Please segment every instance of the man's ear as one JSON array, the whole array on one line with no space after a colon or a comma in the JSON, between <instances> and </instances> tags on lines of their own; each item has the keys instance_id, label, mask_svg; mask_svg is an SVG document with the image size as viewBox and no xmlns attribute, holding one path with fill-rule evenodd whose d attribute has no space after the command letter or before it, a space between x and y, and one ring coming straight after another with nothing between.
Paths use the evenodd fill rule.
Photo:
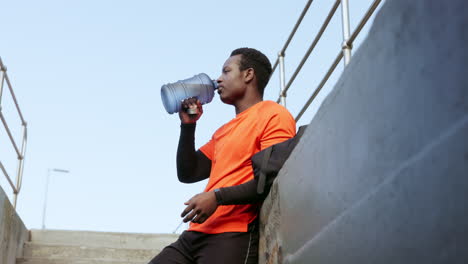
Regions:
<instances>
[{"instance_id":1,"label":"man's ear","mask_svg":"<svg viewBox=\"0 0 468 264\"><path fill-rule=\"evenodd\" d=\"M255 72L253 68L249 68L244 71L244 80L246 83L250 83L254 78L255 76Z\"/></svg>"}]
</instances>

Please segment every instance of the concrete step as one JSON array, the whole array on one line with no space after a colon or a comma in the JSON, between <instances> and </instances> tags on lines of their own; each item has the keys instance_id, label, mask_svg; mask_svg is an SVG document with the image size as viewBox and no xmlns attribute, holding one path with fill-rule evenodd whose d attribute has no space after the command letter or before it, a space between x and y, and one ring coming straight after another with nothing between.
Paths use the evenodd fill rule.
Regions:
<instances>
[{"instance_id":1,"label":"concrete step","mask_svg":"<svg viewBox=\"0 0 468 264\"><path fill-rule=\"evenodd\" d=\"M16 263L19 264L147 264L150 260L140 261L125 261L113 260L95 259L91 259L75 258L73 259L67 258L19 258Z\"/></svg>"},{"instance_id":2,"label":"concrete step","mask_svg":"<svg viewBox=\"0 0 468 264\"><path fill-rule=\"evenodd\" d=\"M63 259L83 259L106 260L115 260L129 262L147 262L162 250L163 246L149 250L147 249L137 249L119 248L103 247L71 245L36 244L36 243L29 242L25 244L23 258L27 259L38 258Z\"/></svg>"},{"instance_id":3,"label":"concrete step","mask_svg":"<svg viewBox=\"0 0 468 264\"><path fill-rule=\"evenodd\" d=\"M175 234L154 234L132 233L104 232L82 231L56 230L36 230L34 229L30 231L31 233L31 242L41 244L83 245L90 246L116 248L148 249L162 248L176 241L179 235Z\"/></svg>"}]
</instances>

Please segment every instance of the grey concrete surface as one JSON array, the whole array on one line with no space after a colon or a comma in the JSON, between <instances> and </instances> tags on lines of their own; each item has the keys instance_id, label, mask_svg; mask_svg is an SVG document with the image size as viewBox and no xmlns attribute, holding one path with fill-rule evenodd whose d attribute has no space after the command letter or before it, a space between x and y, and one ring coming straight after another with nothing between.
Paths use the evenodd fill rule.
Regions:
<instances>
[{"instance_id":1,"label":"grey concrete surface","mask_svg":"<svg viewBox=\"0 0 468 264\"><path fill-rule=\"evenodd\" d=\"M125 260L121 261L113 259L112 260L94 259L80 259L82 258L74 259L69 259L71 258L60 259L41 258L29 259L28 258L24 259L22 258L17 260L17 264L147 264L147 262L141 261L129 261Z\"/></svg>"},{"instance_id":2,"label":"grey concrete surface","mask_svg":"<svg viewBox=\"0 0 468 264\"><path fill-rule=\"evenodd\" d=\"M85 245L87 246L116 248L139 249L159 249L172 243L177 240L179 234L158 234L136 233L103 232L87 231L59 230L39 230L34 229L30 230L31 242L35 244L45 244L66 245L70 246L74 245L78 246Z\"/></svg>"},{"instance_id":3,"label":"grey concrete surface","mask_svg":"<svg viewBox=\"0 0 468 264\"><path fill-rule=\"evenodd\" d=\"M58 245L34 244L26 243L24 250L24 258L48 258L53 259L57 258L62 259L75 259L79 258L89 260L109 260L132 261L149 262L156 254L160 252L162 248L156 248L152 250L144 249L109 248L105 247L80 246Z\"/></svg>"},{"instance_id":4,"label":"grey concrete surface","mask_svg":"<svg viewBox=\"0 0 468 264\"><path fill-rule=\"evenodd\" d=\"M278 182L275 180L270 190L270 194L264 202L260 214L260 226L259 230L260 234L259 239L259 263L264 264L276 264L281 263L282 257L282 250L281 239L279 230L281 225L280 219L281 215L281 211L279 202L280 198L278 192Z\"/></svg>"},{"instance_id":5,"label":"grey concrete surface","mask_svg":"<svg viewBox=\"0 0 468 264\"><path fill-rule=\"evenodd\" d=\"M305 243L295 252L286 256L284 263L419 263L462 264L468 262L468 212L466 204L468 200L468 140L460 140L468 136L468 116L454 125L436 140L424 148L409 160L405 162L382 182L332 221L316 235Z\"/></svg>"},{"instance_id":6,"label":"grey concrete surface","mask_svg":"<svg viewBox=\"0 0 468 264\"><path fill-rule=\"evenodd\" d=\"M16 258L22 255L23 251L23 244L28 238L28 232L24 224L15 211L13 207L5 193L0 186L0 264L16 264Z\"/></svg>"},{"instance_id":7,"label":"grey concrete surface","mask_svg":"<svg viewBox=\"0 0 468 264\"><path fill-rule=\"evenodd\" d=\"M468 54L466 47L468 36L468 2L461 0L444 1L430 0L387 0L376 17L369 34L320 108L300 142L280 173L278 180L278 196L267 199L279 201L280 215L275 225L280 226L276 241L268 242L281 245L283 263L468 263L468 257L462 249L468 248L467 239L468 213L464 201L468 200L468 134L466 127L468 116Z\"/></svg>"},{"instance_id":8,"label":"grey concrete surface","mask_svg":"<svg viewBox=\"0 0 468 264\"><path fill-rule=\"evenodd\" d=\"M131 233L104 232L59 230L31 230L30 241L25 243L23 256L17 260L17 264L93 264L97 263L114 264L126 263L135 264L146 264L166 246L173 242L178 238L178 234L153 234Z\"/></svg>"}]
</instances>

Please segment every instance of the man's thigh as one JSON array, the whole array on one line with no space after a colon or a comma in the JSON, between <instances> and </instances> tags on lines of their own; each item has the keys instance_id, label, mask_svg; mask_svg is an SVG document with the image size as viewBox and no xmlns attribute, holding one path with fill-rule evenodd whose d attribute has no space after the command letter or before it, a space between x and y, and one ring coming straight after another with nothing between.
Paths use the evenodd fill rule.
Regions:
<instances>
[{"instance_id":1,"label":"man's thigh","mask_svg":"<svg viewBox=\"0 0 468 264\"><path fill-rule=\"evenodd\" d=\"M237 232L212 235L206 238L194 257L197 264L215 264L219 263L226 264L238 264L253 263L258 264L258 231L252 231L245 233L237 233Z\"/></svg>"},{"instance_id":2,"label":"man's thigh","mask_svg":"<svg viewBox=\"0 0 468 264\"><path fill-rule=\"evenodd\" d=\"M192 254L191 241L191 234L187 232L183 232L177 241L166 247L156 256L147 264L196 264L191 256Z\"/></svg>"},{"instance_id":3,"label":"man's thigh","mask_svg":"<svg viewBox=\"0 0 468 264\"><path fill-rule=\"evenodd\" d=\"M178 250L171 246L167 246L169 247L164 248L158 255L151 260L148 264L195 264L186 257Z\"/></svg>"},{"instance_id":4,"label":"man's thigh","mask_svg":"<svg viewBox=\"0 0 468 264\"><path fill-rule=\"evenodd\" d=\"M163 249L149 264L239 264L258 264L258 243L259 237L257 225L253 222L249 227L249 232L233 232L218 234L206 234L188 231L182 233L178 240L169 246Z\"/></svg>"}]
</instances>

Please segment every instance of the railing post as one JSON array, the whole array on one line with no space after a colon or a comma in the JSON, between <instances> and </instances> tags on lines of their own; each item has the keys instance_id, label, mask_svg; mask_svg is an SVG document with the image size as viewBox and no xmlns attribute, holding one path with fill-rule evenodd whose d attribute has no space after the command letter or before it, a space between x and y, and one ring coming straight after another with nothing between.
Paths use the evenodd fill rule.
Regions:
<instances>
[{"instance_id":1,"label":"railing post","mask_svg":"<svg viewBox=\"0 0 468 264\"><path fill-rule=\"evenodd\" d=\"M27 140L27 123L22 123L23 129L23 137L21 149L21 157L18 162L17 176L16 181L16 191L14 191L14 201L13 205L16 210L16 207L18 195L21 189L23 173L24 165L24 158L26 150Z\"/></svg>"},{"instance_id":2,"label":"railing post","mask_svg":"<svg viewBox=\"0 0 468 264\"><path fill-rule=\"evenodd\" d=\"M349 11L349 7L348 0L341 0L342 14L342 20L343 38L342 51L343 49L344 62L345 66L348 64L351 58L351 51L352 47L348 42L350 35L350 28Z\"/></svg>"},{"instance_id":3,"label":"railing post","mask_svg":"<svg viewBox=\"0 0 468 264\"><path fill-rule=\"evenodd\" d=\"M3 90L3 85L5 77L5 73L6 69L4 68L2 64L0 64L0 93L0 105L1 105Z\"/></svg>"},{"instance_id":4,"label":"railing post","mask_svg":"<svg viewBox=\"0 0 468 264\"><path fill-rule=\"evenodd\" d=\"M0 162L0 170L5 176L8 182L12 188L14 196L13 206L16 210L17 201L19 192L20 192L22 180L24 165L24 158L26 149L27 139L27 124L24 119L15 96L13 89L7 74L7 69L0 56L0 120L3 125L17 155L18 159L18 165L16 179L16 186L12 181L1 161ZM23 136L22 141L21 150L19 149L8 125L2 112L2 99L4 87L5 81L17 110L22 123L23 131Z\"/></svg>"},{"instance_id":5,"label":"railing post","mask_svg":"<svg viewBox=\"0 0 468 264\"><path fill-rule=\"evenodd\" d=\"M279 76L280 78L280 103L285 107L286 107L286 103L285 84L285 73L284 56L284 52L282 51L278 53L280 70Z\"/></svg>"}]
</instances>

